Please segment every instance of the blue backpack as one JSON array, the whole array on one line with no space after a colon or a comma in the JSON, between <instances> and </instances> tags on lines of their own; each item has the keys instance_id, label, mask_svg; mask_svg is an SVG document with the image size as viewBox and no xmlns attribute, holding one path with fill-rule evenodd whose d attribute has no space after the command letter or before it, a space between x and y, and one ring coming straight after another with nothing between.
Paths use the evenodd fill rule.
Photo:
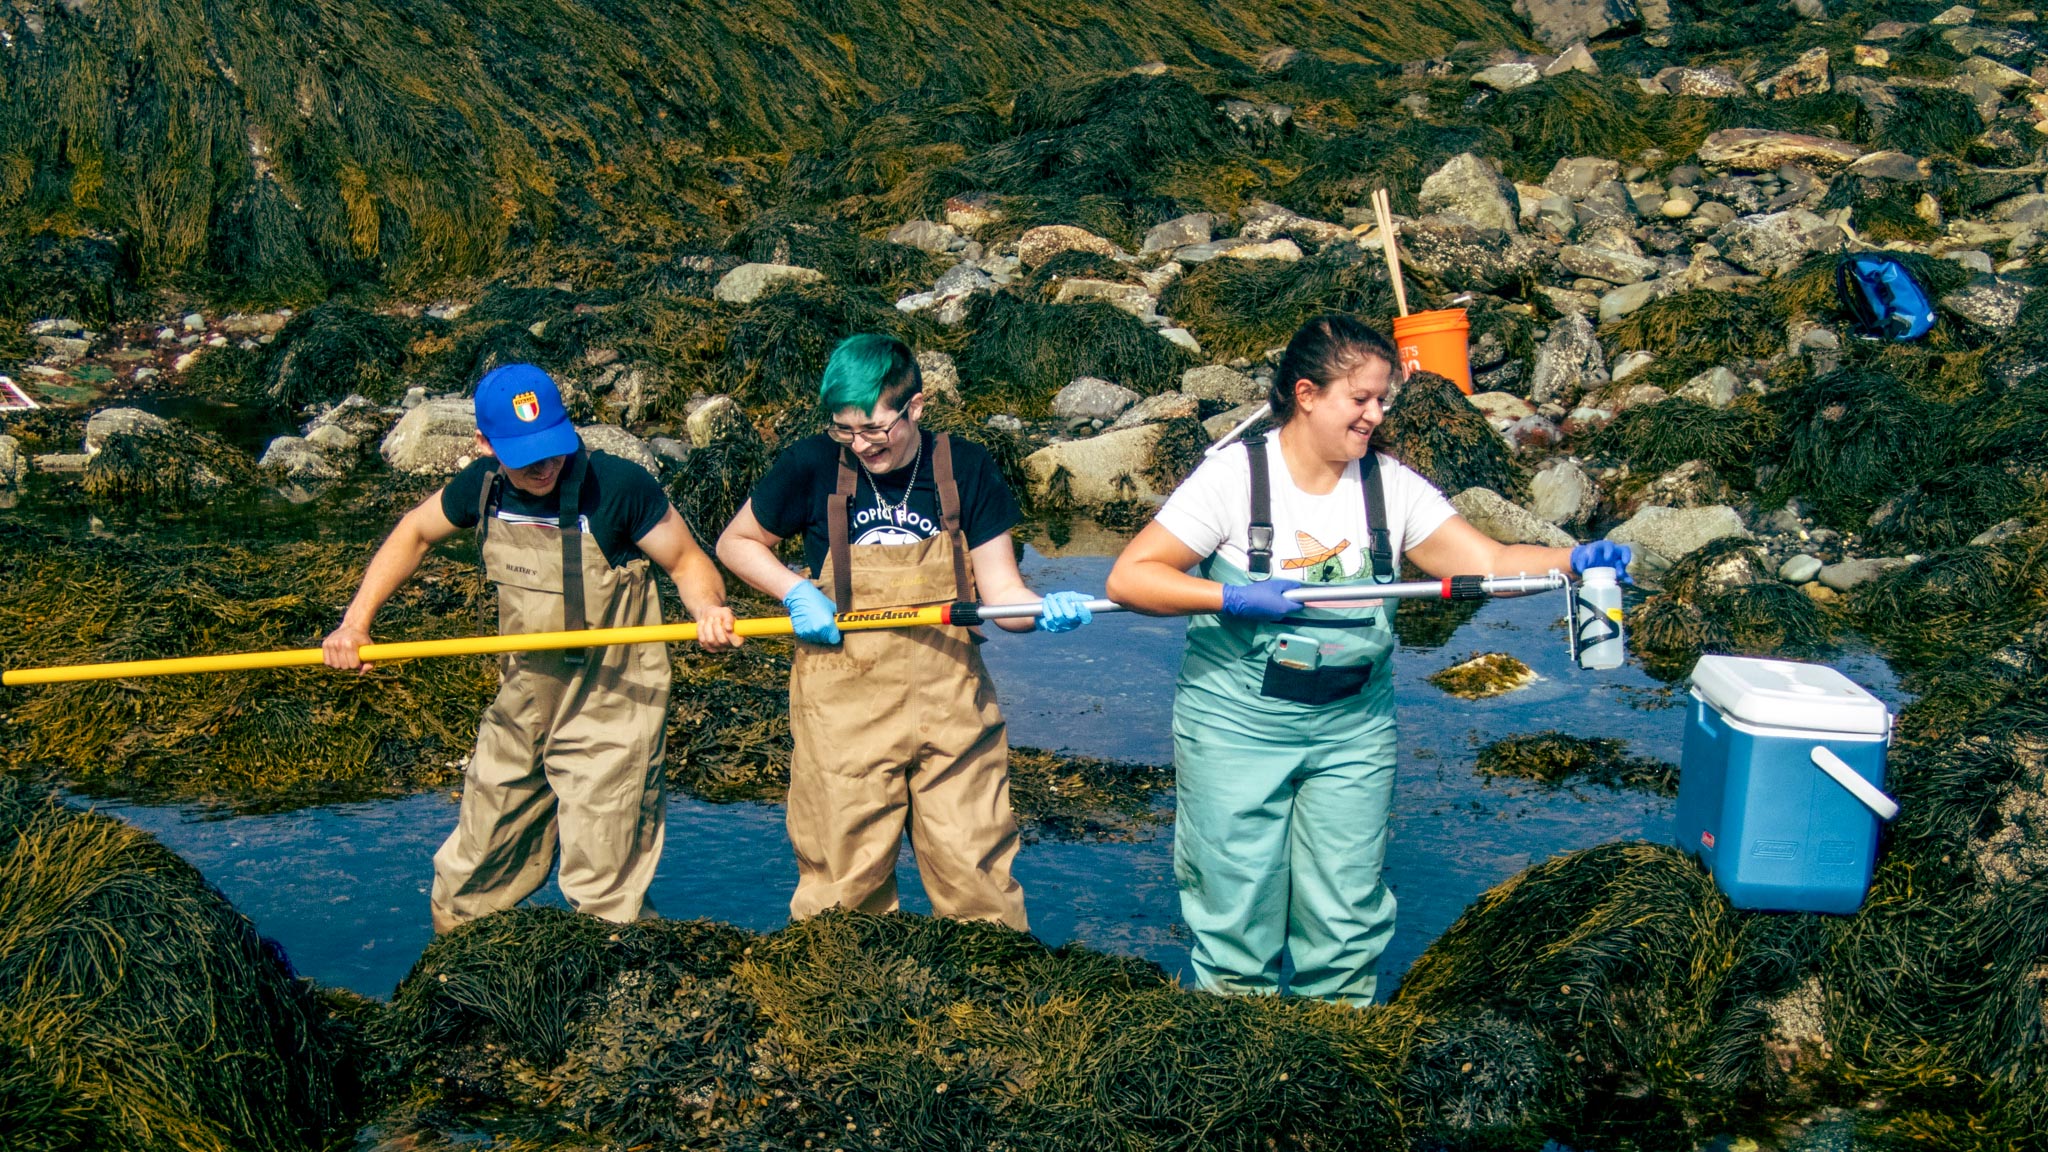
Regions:
<instances>
[{"instance_id":1,"label":"blue backpack","mask_svg":"<svg viewBox=\"0 0 2048 1152\"><path fill-rule=\"evenodd\" d=\"M1837 294L1852 316L1856 333L1868 338L1904 341L1917 339L1931 330L1937 319L1930 295L1906 264L1894 258L1880 254L1867 253L1845 256L1836 267Z\"/></svg>"}]
</instances>

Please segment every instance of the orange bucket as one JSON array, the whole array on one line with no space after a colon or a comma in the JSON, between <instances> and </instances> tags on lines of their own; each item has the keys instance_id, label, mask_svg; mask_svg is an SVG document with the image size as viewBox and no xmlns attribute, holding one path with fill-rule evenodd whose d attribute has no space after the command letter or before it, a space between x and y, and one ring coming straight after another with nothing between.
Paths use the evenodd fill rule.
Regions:
<instances>
[{"instance_id":1,"label":"orange bucket","mask_svg":"<svg viewBox=\"0 0 2048 1152\"><path fill-rule=\"evenodd\" d=\"M1466 396L1472 393L1468 346L1469 323L1466 308L1455 308L1414 313L1394 319L1393 330L1399 356L1405 371L1426 370L1453 380Z\"/></svg>"}]
</instances>

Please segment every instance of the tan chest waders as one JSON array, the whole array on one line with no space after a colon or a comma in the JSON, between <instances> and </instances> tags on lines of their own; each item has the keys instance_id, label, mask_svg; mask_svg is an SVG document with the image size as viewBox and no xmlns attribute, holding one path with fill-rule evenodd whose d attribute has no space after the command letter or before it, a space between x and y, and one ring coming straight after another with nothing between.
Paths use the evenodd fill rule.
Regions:
<instances>
[{"instance_id":1,"label":"tan chest waders","mask_svg":"<svg viewBox=\"0 0 2048 1152\"><path fill-rule=\"evenodd\" d=\"M630 921L653 913L646 894L662 850L665 814L663 752L671 673L665 644L641 644L582 650L501 655L501 689L480 724L475 752L466 771L458 825L436 854L431 906L435 930L444 933L463 921L516 905L543 884L560 848L560 888L572 908L610 920ZM562 472L559 520L551 526L496 518L498 485L505 482L496 470L485 478L477 528L486 575L497 587L502 634L660 624L661 612L651 566L643 557L615 569L583 528L578 506L589 457L578 451Z\"/></svg>"},{"instance_id":2,"label":"tan chest waders","mask_svg":"<svg viewBox=\"0 0 2048 1152\"><path fill-rule=\"evenodd\" d=\"M1010 873L1019 839L1009 800L1005 724L975 637L962 627L847 632L838 647L798 643L791 681L791 721L794 743L787 823L800 871L791 916L799 919L836 906L883 914L899 907L894 865L907 824L923 882L936 914L958 918L996 920L1022 930L1027 926L1022 888ZM848 540L850 506L857 497L861 475L848 453L841 451L836 492L828 501L830 553L817 583L833 597L839 611L946 604L975 599L947 435L935 436L933 461L943 532L916 543L853 545Z\"/></svg>"}]
</instances>

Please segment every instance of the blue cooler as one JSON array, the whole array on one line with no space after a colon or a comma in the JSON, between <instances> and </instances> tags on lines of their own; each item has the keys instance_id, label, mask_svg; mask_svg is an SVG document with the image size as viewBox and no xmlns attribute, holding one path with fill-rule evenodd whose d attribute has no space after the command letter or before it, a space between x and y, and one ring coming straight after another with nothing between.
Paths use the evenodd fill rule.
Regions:
<instances>
[{"instance_id":1,"label":"blue cooler","mask_svg":"<svg viewBox=\"0 0 2048 1152\"><path fill-rule=\"evenodd\" d=\"M1872 876L1880 821L1896 817L1898 807L1881 791L1892 719L1883 703L1830 666L1709 654L1692 671L1694 705L1684 738L1675 823L1678 846L1698 856L1736 908L1852 914L1862 903Z\"/></svg>"}]
</instances>

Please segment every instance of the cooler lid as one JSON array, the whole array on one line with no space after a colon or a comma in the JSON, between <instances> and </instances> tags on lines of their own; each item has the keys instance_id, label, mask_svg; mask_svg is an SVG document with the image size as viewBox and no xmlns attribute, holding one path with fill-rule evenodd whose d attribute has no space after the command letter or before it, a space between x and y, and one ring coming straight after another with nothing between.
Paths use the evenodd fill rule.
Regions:
<instances>
[{"instance_id":1,"label":"cooler lid","mask_svg":"<svg viewBox=\"0 0 2048 1152\"><path fill-rule=\"evenodd\" d=\"M1725 714L1749 724L1814 731L1883 735L1889 732L1890 717L1884 703L1828 665L1721 655L1701 656L1691 675L1696 695Z\"/></svg>"}]
</instances>

